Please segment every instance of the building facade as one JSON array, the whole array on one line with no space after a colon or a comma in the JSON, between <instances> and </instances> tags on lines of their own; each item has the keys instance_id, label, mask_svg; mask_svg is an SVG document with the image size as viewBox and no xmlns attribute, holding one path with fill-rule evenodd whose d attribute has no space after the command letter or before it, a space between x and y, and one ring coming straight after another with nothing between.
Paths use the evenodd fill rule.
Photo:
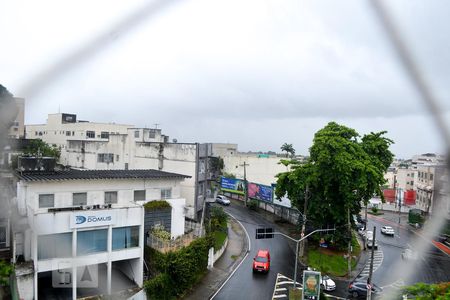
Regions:
<instances>
[{"instance_id":1,"label":"building facade","mask_svg":"<svg viewBox=\"0 0 450 300\"><path fill-rule=\"evenodd\" d=\"M36 300L52 293L72 295L72 299L100 294L110 294L122 289L143 286L144 213L143 204L149 201L164 199L172 205L172 214L171 235L175 237L184 233L184 210L185 200L180 197L180 184L187 176L155 170L81 170L48 172L26 171L17 173L17 205L18 219L13 229L14 257L17 272L21 274L22 266L29 271L28 277L19 275L17 281L21 298ZM33 293L28 292L31 285Z\"/></svg>"},{"instance_id":2,"label":"building facade","mask_svg":"<svg viewBox=\"0 0 450 300\"><path fill-rule=\"evenodd\" d=\"M439 207L439 203L438 199L439 193L437 192L441 189L439 186L440 178L444 177L445 169L445 165L418 165L417 168L418 173L417 178L417 197L416 204L418 208L422 210L431 215Z\"/></svg>"},{"instance_id":3,"label":"building facade","mask_svg":"<svg viewBox=\"0 0 450 300\"><path fill-rule=\"evenodd\" d=\"M131 125L107 124L78 121L75 114L50 114L46 124L40 125L26 125L27 137L32 139L39 138L50 144L55 144L61 148L60 164L82 169L114 170L139 169L157 169L163 171L179 173L189 175L181 184L181 196L186 199L186 214L189 218L198 219L203 208L204 198L212 195L210 185L211 181L215 181L218 174L217 170L213 170L213 163L208 163L227 153L233 153L238 146L234 144L210 144L169 142L169 137L162 134L161 129L137 128Z\"/></svg>"}]
</instances>

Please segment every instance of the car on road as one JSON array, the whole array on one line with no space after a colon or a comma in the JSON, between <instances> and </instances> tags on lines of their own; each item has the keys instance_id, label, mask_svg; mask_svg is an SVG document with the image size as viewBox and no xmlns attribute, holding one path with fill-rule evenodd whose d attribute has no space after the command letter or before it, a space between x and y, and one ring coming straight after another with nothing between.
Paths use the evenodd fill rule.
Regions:
<instances>
[{"instance_id":1,"label":"car on road","mask_svg":"<svg viewBox=\"0 0 450 300\"><path fill-rule=\"evenodd\" d=\"M403 260L417 260L418 258L418 253L414 251L411 249L407 248L402 252L401 256Z\"/></svg>"},{"instance_id":2,"label":"car on road","mask_svg":"<svg viewBox=\"0 0 450 300\"><path fill-rule=\"evenodd\" d=\"M354 281L349 284L348 291L349 295L350 295L354 298L367 297L367 292L368 290L367 285L367 281ZM379 294L382 290L381 288L372 283L371 286L371 293L374 294Z\"/></svg>"},{"instance_id":3,"label":"car on road","mask_svg":"<svg viewBox=\"0 0 450 300\"><path fill-rule=\"evenodd\" d=\"M395 233L394 229L390 226L382 226L381 228L381 232L382 234L394 236L395 234Z\"/></svg>"},{"instance_id":4,"label":"car on road","mask_svg":"<svg viewBox=\"0 0 450 300\"><path fill-rule=\"evenodd\" d=\"M230 205L231 202L230 201L226 196L222 195L218 195L215 200L216 202L226 206Z\"/></svg>"},{"instance_id":5,"label":"car on road","mask_svg":"<svg viewBox=\"0 0 450 300\"><path fill-rule=\"evenodd\" d=\"M254 273L257 272L261 272L268 273L270 269L270 254L269 250L265 249L266 250L261 249L259 250L258 250L256 255L253 260L252 269Z\"/></svg>"},{"instance_id":6,"label":"car on road","mask_svg":"<svg viewBox=\"0 0 450 300\"><path fill-rule=\"evenodd\" d=\"M373 248L378 249L378 244L376 239L374 240L373 241L373 236L369 237L371 238L368 237L366 241L368 249L369 248L375 247Z\"/></svg>"},{"instance_id":7,"label":"car on road","mask_svg":"<svg viewBox=\"0 0 450 300\"><path fill-rule=\"evenodd\" d=\"M325 275L321 277L321 288L326 291L333 291L336 289L336 285L334 281L327 275Z\"/></svg>"}]
</instances>

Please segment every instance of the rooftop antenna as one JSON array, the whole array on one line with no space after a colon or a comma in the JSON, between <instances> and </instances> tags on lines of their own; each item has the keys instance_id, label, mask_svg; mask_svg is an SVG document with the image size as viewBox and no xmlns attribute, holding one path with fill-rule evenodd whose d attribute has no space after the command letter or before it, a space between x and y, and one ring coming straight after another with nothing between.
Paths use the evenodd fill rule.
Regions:
<instances>
[{"instance_id":1,"label":"rooftop antenna","mask_svg":"<svg viewBox=\"0 0 450 300\"><path fill-rule=\"evenodd\" d=\"M61 113L61 108L59 103L58 110L58 114Z\"/></svg>"},{"instance_id":2,"label":"rooftop antenna","mask_svg":"<svg viewBox=\"0 0 450 300\"><path fill-rule=\"evenodd\" d=\"M157 123L152 124L155 126L155 129L158 129L158 126L161 124Z\"/></svg>"}]
</instances>

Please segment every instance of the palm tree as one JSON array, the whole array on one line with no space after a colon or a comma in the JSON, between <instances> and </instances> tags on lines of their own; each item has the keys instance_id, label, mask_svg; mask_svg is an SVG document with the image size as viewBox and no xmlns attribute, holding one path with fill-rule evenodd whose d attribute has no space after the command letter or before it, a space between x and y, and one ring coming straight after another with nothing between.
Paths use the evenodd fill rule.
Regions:
<instances>
[{"instance_id":1,"label":"palm tree","mask_svg":"<svg viewBox=\"0 0 450 300\"><path fill-rule=\"evenodd\" d=\"M292 154L290 155L293 156L295 155L295 149L294 149L292 144L289 144L285 143L281 146L281 150L286 152L286 157L288 157L288 154Z\"/></svg>"}]
</instances>

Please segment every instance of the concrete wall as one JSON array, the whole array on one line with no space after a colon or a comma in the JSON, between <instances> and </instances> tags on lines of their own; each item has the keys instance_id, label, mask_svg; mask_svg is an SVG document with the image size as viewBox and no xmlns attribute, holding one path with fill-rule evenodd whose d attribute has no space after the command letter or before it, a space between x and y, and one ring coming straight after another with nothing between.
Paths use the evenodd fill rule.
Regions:
<instances>
[{"instance_id":1,"label":"concrete wall","mask_svg":"<svg viewBox=\"0 0 450 300\"><path fill-rule=\"evenodd\" d=\"M224 161L224 172L234 174L238 178L244 178L244 169L242 165L245 161L248 165L246 168L246 175L248 181L267 185L271 185L272 183L276 183L276 176L278 173L285 172L289 169L283 165L279 164L281 158L275 156L263 157L259 157L253 154L252 155L248 154L238 153L237 155L227 156L223 157Z\"/></svg>"},{"instance_id":2,"label":"concrete wall","mask_svg":"<svg viewBox=\"0 0 450 300\"><path fill-rule=\"evenodd\" d=\"M25 207L33 210L33 212L47 212L47 208L39 208L39 194L55 194L55 207L72 207L72 193L83 192L87 192L87 205L104 204L104 195L105 191L118 191L118 203L111 206L116 207L126 207L135 203L134 198L134 190L146 190L146 200L161 200L161 195L160 190L163 188L172 188L172 198L176 199L181 198L181 180L174 180L154 179L150 180L138 179L128 180L130 179L116 180L97 179L99 180L73 180L62 183L57 181L53 182L24 182L22 181L18 183L18 199L19 213Z\"/></svg>"}]
</instances>

